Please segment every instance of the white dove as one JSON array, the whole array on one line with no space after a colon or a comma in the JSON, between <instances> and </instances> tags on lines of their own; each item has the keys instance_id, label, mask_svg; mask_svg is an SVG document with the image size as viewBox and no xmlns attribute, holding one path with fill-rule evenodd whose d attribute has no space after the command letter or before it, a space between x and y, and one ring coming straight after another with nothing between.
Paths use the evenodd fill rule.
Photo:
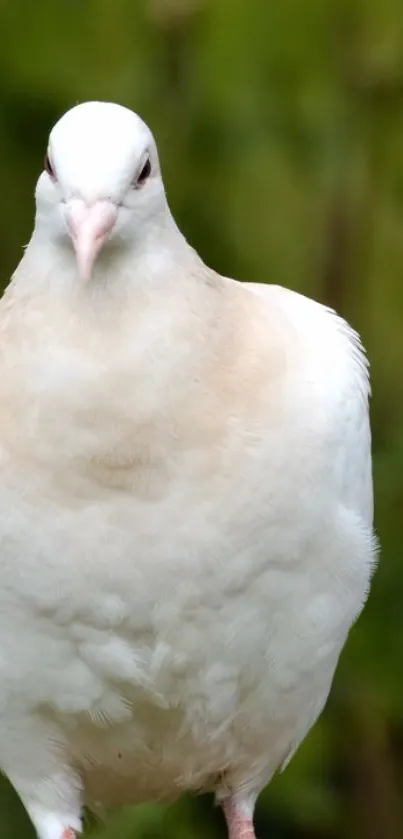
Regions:
<instances>
[{"instance_id":1,"label":"white dove","mask_svg":"<svg viewBox=\"0 0 403 839\"><path fill-rule=\"evenodd\" d=\"M69 110L51 131L45 165L37 183L35 231L0 305L0 528L1 550L0 617L0 765L23 800L40 839L67 839L81 832L83 805L108 807L180 795L184 791L213 790L224 808L230 839L253 839L253 810L259 792L291 757L324 707L341 649L367 597L375 558L367 365L358 336L334 311L281 287L238 283L207 268L179 231L167 206L154 137L136 113L113 103L88 102Z\"/></svg>"}]
</instances>

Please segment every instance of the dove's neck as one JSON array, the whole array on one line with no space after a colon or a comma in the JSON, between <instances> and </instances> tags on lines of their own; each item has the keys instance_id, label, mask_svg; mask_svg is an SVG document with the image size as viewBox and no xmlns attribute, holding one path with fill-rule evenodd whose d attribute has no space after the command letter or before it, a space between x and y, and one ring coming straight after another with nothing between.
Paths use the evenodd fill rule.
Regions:
<instances>
[{"instance_id":1,"label":"dove's neck","mask_svg":"<svg viewBox=\"0 0 403 839\"><path fill-rule=\"evenodd\" d=\"M104 299L107 306L114 300L119 301L144 297L168 287L173 291L182 276L188 276L188 283L192 284L192 277L200 276L206 269L201 260L179 230L168 209L162 216L142 229L142 237L121 238L104 246L95 264L92 276L88 281L81 280L78 275L74 251L70 241L53 241L40 224L35 229L33 235L12 282L26 293L46 295L73 300L88 298Z\"/></svg>"},{"instance_id":2,"label":"dove's neck","mask_svg":"<svg viewBox=\"0 0 403 839\"><path fill-rule=\"evenodd\" d=\"M179 334L186 334L186 341L192 343L209 344L208 326L219 317L224 280L207 268L179 230L170 215L159 224L151 225L141 238L108 246L101 252L90 281L83 281L78 276L74 252L70 243L61 244L45 238L41 229L37 227L6 293L5 305L9 307L14 302L12 318L22 316L34 342L43 345L48 341L53 345L74 343L86 336L87 343L97 347L97 352L104 352L106 347L134 339L144 347L153 346L153 359L156 355L156 343L171 346L171 352L186 353L186 349L179 346Z\"/></svg>"}]
</instances>

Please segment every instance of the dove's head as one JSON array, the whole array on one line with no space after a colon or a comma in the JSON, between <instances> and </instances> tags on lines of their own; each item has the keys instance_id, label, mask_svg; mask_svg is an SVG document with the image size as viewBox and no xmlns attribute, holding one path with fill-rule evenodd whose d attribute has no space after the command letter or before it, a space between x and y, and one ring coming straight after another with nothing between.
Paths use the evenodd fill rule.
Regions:
<instances>
[{"instance_id":1,"label":"dove's head","mask_svg":"<svg viewBox=\"0 0 403 839\"><path fill-rule=\"evenodd\" d=\"M75 251L78 273L84 280L89 278L100 253L119 243L128 245L149 236L156 219L166 213L167 207L155 142L149 129L135 113L117 104L102 102L87 102L73 108L63 115L51 131L45 161L45 169L38 181L36 192L37 213L36 228L60 243Z\"/></svg>"}]
</instances>

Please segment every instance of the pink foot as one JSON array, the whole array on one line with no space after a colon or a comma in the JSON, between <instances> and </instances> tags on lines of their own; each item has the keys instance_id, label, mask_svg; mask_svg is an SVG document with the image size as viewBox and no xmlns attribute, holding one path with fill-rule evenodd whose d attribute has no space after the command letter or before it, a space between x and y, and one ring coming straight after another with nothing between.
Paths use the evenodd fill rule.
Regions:
<instances>
[{"instance_id":1,"label":"pink foot","mask_svg":"<svg viewBox=\"0 0 403 839\"><path fill-rule=\"evenodd\" d=\"M250 814L245 810L231 798L223 801L223 810L225 815L228 831L228 839L256 839L254 830L253 819L253 814Z\"/></svg>"},{"instance_id":2,"label":"pink foot","mask_svg":"<svg viewBox=\"0 0 403 839\"><path fill-rule=\"evenodd\" d=\"M71 828L66 828L63 832L61 839L76 839L77 835Z\"/></svg>"}]
</instances>

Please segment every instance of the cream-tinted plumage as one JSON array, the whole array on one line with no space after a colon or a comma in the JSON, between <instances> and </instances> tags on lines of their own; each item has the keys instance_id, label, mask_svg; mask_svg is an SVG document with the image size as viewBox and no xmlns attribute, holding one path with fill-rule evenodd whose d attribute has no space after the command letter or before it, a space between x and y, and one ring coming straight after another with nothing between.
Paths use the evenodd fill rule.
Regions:
<instances>
[{"instance_id":1,"label":"cream-tinted plumage","mask_svg":"<svg viewBox=\"0 0 403 839\"><path fill-rule=\"evenodd\" d=\"M256 797L273 773L288 761L323 708L342 646L367 597L374 556L367 365L357 335L333 311L281 287L236 283L208 269L178 231L166 203L154 141L146 126L131 112L110 103L87 103L65 114L50 136L51 173L39 177L35 231L0 305L0 503L1 574L0 593L0 765L20 793L41 839L58 839L80 829L83 802L104 810L112 805L175 796L186 790L213 789L223 802L232 839L249 829ZM96 205L112 220L99 251L91 251L91 209ZM151 174L139 184L139 170L149 158Z\"/></svg>"}]
</instances>

